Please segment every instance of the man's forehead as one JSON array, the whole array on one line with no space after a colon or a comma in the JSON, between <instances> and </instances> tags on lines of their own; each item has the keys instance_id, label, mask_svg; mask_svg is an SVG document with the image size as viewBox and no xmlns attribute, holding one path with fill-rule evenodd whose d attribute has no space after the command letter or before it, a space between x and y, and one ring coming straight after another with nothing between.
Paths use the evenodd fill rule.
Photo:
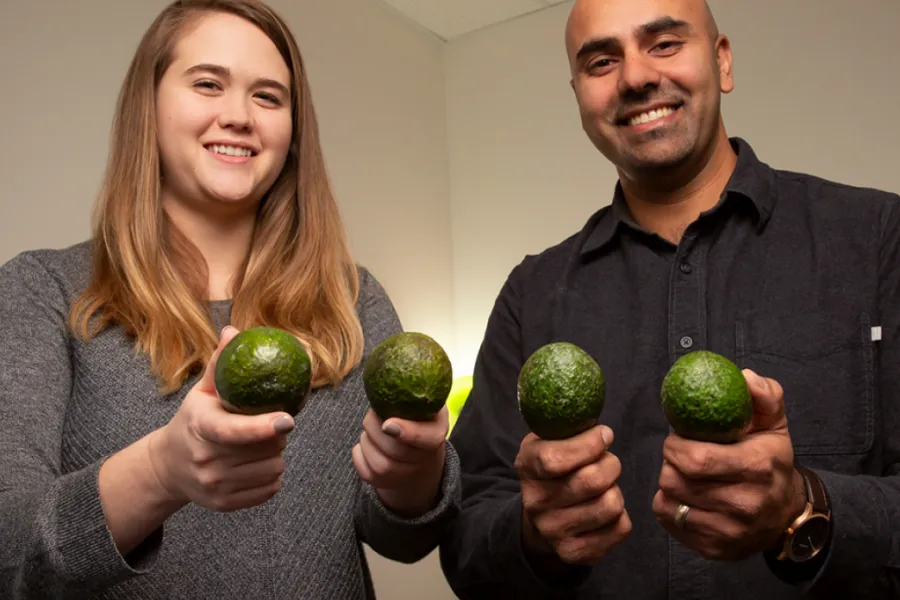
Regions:
<instances>
[{"instance_id":1,"label":"man's forehead","mask_svg":"<svg viewBox=\"0 0 900 600\"><path fill-rule=\"evenodd\" d=\"M566 32L566 43L570 53L576 49L587 39L599 37L629 37L639 27L664 17L669 17L686 22L701 30L705 27L705 0L576 0L569 17Z\"/></svg>"}]
</instances>

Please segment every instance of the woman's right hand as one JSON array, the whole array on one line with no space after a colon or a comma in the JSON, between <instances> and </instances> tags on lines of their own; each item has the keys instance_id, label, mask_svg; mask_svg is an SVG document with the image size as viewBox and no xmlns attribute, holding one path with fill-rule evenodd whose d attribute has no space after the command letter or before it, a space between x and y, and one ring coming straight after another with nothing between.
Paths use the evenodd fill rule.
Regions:
<instances>
[{"instance_id":1,"label":"woman's right hand","mask_svg":"<svg viewBox=\"0 0 900 600\"><path fill-rule=\"evenodd\" d=\"M281 488L281 477L285 467L282 452L285 448L287 435L294 427L294 419L287 413L281 412L250 416L232 413L224 409L216 391L214 376L216 360L226 343L239 332L229 325L222 332L219 344L201 378L186 396L176 414L169 423L150 435L148 449L153 470L160 484L173 502L192 502L211 510L226 512L259 505L273 497Z\"/></svg>"}]
</instances>

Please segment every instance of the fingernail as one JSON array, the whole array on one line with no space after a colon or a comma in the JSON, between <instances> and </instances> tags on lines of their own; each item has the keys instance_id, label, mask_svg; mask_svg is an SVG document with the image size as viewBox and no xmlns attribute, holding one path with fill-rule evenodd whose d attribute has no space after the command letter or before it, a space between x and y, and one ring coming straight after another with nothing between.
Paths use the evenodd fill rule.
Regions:
<instances>
[{"instance_id":1,"label":"fingernail","mask_svg":"<svg viewBox=\"0 0 900 600\"><path fill-rule=\"evenodd\" d=\"M390 422L383 425L382 432L386 435L396 438L402 434L402 430L395 422Z\"/></svg>"},{"instance_id":2,"label":"fingernail","mask_svg":"<svg viewBox=\"0 0 900 600\"><path fill-rule=\"evenodd\" d=\"M607 447L611 445L614 437L611 429L605 426L601 427L601 435Z\"/></svg>"},{"instance_id":3,"label":"fingernail","mask_svg":"<svg viewBox=\"0 0 900 600\"><path fill-rule=\"evenodd\" d=\"M282 434L287 433L293 430L295 425L294 421L291 417L287 416L282 416L275 420L274 424L274 428L276 432Z\"/></svg>"}]
</instances>

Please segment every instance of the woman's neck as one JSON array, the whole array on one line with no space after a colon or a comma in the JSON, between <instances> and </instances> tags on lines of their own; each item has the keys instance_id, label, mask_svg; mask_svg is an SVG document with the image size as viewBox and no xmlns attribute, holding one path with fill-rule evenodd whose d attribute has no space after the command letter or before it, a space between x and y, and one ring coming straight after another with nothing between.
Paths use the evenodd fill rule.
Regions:
<instances>
[{"instance_id":1,"label":"woman's neck","mask_svg":"<svg viewBox=\"0 0 900 600\"><path fill-rule=\"evenodd\" d=\"M209 214L196 211L184 203L164 201L163 205L171 221L178 229L196 248L205 260L208 276L208 299L212 301L230 299L233 294L232 284L236 275L244 264L252 242L255 220L255 213L239 215L232 214L218 218L213 217Z\"/></svg>"}]
</instances>

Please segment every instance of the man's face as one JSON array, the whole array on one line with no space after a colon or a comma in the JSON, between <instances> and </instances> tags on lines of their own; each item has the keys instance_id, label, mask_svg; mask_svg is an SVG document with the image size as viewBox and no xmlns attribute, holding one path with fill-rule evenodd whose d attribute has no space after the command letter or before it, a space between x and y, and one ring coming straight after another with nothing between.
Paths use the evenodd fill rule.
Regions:
<instances>
[{"instance_id":1,"label":"man's face","mask_svg":"<svg viewBox=\"0 0 900 600\"><path fill-rule=\"evenodd\" d=\"M730 48L727 39L717 35L703 0L577 0L567 27L566 45L573 77L572 83L580 110L583 127L591 141L619 170L632 177L655 170L676 168L710 147L717 134L720 120L720 93L728 93L732 89Z\"/></svg>"}]
</instances>

